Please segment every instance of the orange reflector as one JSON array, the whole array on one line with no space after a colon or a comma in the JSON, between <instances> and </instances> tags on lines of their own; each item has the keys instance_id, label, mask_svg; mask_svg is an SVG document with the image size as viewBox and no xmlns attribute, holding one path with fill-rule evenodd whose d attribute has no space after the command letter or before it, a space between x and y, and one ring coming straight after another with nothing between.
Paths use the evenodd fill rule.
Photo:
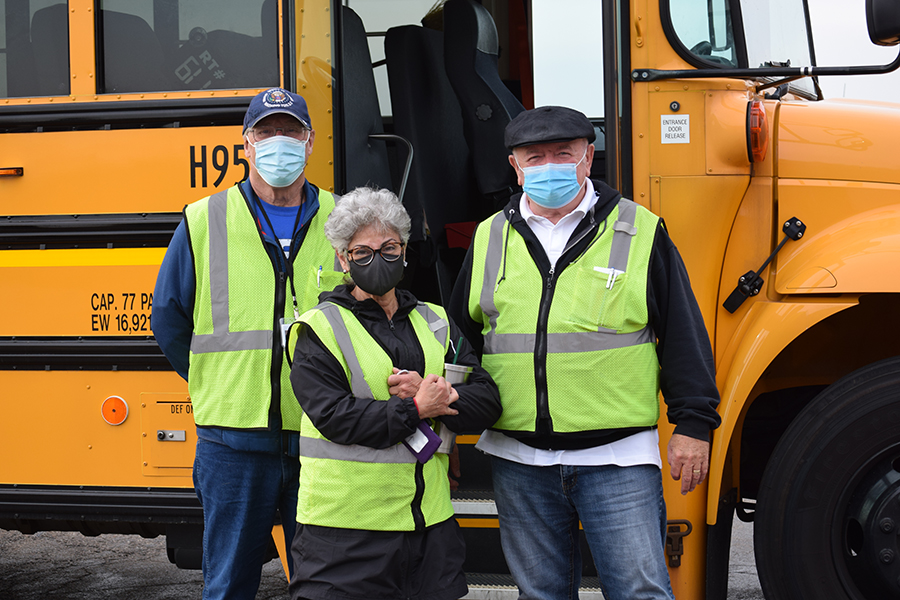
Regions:
<instances>
[{"instance_id":1,"label":"orange reflector","mask_svg":"<svg viewBox=\"0 0 900 600\"><path fill-rule=\"evenodd\" d=\"M110 396L102 403L101 413L104 420L111 425L121 425L126 419L128 415L128 405L121 397L115 396Z\"/></svg>"},{"instance_id":2,"label":"orange reflector","mask_svg":"<svg viewBox=\"0 0 900 600\"><path fill-rule=\"evenodd\" d=\"M463 444L474 445L480 439L480 433L475 435L459 435L455 438L458 444Z\"/></svg>"},{"instance_id":3,"label":"orange reflector","mask_svg":"<svg viewBox=\"0 0 900 600\"><path fill-rule=\"evenodd\" d=\"M755 163L764 162L767 152L769 137L767 114L764 106L762 102L758 100L754 100L748 104L747 115L747 138L748 154L750 162Z\"/></svg>"},{"instance_id":4,"label":"orange reflector","mask_svg":"<svg viewBox=\"0 0 900 600\"><path fill-rule=\"evenodd\" d=\"M457 518L460 527L471 528L499 528L499 519L485 518L479 519L475 518Z\"/></svg>"},{"instance_id":5,"label":"orange reflector","mask_svg":"<svg viewBox=\"0 0 900 600\"><path fill-rule=\"evenodd\" d=\"M0 168L0 177L23 176L24 172L24 168L20 167L7 167L5 168Z\"/></svg>"}]
</instances>

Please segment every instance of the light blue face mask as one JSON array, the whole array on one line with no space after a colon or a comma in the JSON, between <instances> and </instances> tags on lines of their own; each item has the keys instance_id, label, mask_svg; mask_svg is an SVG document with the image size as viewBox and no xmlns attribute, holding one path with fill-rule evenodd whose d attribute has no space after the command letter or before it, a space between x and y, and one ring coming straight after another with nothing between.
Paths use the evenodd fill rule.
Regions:
<instances>
[{"instance_id":1,"label":"light blue face mask","mask_svg":"<svg viewBox=\"0 0 900 600\"><path fill-rule=\"evenodd\" d=\"M587 150L578 163L565 163L561 164L549 163L532 167L520 167L524 174L523 190L531 200L540 206L549 209L555 209L563 207L573 200L584 185L584 182L578 184L577 168L585 158Z\"/></svg>"},{"instance_id":2,"label":"light blue face mask","mask_svg":"<svg viewBox=\"0 0 900 600\"><path fill-rule=\"evenodd\" d=\"M255 150L255 165L260 175L266 183L275 188L287 187L294 183L302 173L305 167L307 140L301 141L282 135L277 135L251 145Z\"/></svg>"}]
</instances>

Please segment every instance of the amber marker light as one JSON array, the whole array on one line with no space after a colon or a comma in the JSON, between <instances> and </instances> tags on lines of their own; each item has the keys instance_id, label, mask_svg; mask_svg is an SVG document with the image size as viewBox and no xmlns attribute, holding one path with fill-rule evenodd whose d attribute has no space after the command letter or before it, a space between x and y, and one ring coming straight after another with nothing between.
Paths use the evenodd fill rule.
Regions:
<instances>
[{"instance_id":1,"label":"amber marker light","mask_svg":"<svg viewBox=\"0 0 900 600\"><path fill-rule=\"evenodd\" d=\"M748 156L751 163L759 163L764 161L767 153L769 139L767 114L761 100L755 100L748 103L747 114L747 140Z\"/></svg>"},{"instance_id":2,"label":"amber marker light","mask_svg":"<svg viewBox=\"0 0 900 600\"><path fill-rule=\"evenodd\" d=\"M24 172L24 167L0 167L0 177L6 177L23 176Z\"/></svg>"},{"instance_id":3,"label":"amber marker light","mask_svg":"<svg viewBox=\"0 0 900 600\"><path fill-rule=\"evenodd\" d=\"M111 425L121 425L127 419L128 413L128 405L120 396L109 396L103 403L101 409L101 413L104 420Z\"/></svg>"}]
</instances>

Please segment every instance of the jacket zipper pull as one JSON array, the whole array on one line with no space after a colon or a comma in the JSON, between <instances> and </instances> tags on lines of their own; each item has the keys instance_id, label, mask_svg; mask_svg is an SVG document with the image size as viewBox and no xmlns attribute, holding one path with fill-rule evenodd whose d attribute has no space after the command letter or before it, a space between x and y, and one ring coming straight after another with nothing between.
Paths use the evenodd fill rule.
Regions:
<instances>
[{"instance_id":1,"label":"jacket zipper pull","mask_svg":"<svg viewBox=\"0 0 900 600\"><path fill-rule=\"evenodd\" d=\"M553 277L555 271L554 267L551 267L549 271L549 272L547 280L547 287L548 289L552 287L552 283Z\"/></svg>"}]
</instances>

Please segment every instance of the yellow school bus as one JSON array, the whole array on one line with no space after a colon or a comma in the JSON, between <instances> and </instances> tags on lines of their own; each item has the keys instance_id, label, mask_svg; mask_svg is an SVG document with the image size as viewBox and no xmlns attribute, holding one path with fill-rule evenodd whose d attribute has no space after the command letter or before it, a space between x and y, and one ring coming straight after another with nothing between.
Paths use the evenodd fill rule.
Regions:
<instances>
[{"instance_id":1,"label":"yellow school bus","mask_svg":"<svg viewBox=\"0 0 900 600\"><path fill-rule=\"evenodd\" d=\"M675 596L681 600L725 599L732 518L753 520L759 578L767 599L882 599L900 594L900 278L900 168L897 161L900 105L824 98L819 77L890 72L900 65L817 67L807 0L452 0L435 5L434 0L0 0L0 528L28 533L44 530L165 535L172 562L197 567L203 516L190 481L195 437L187 386L172 370L154 342L151 317L156 273L184 205L247 177L240 125L250 98L270 86L283 86L306 97L318 138L307 176L318 186L338 193L369 183L401 193L414 224L407 283L422 299L447 302L475 222L494 213L517 189L501 137L505 124L523 108L558 103L583 110L598 128L593 174L660 215L684 258L714 347L723 425L713 433L709 482L685 497L666 476L669 529L666 552ZM463 472L453 503L469 543L466 564L473 598L515 597L499 548L488 466L472 447L478 436L460 437ZM871 41L890 46L900 42L896 2L866 0ZM582 598L599 598L601 585L587 560ZM662 417L659 437L666 442L672 429Z\"/></svg>"}]
</instances>

